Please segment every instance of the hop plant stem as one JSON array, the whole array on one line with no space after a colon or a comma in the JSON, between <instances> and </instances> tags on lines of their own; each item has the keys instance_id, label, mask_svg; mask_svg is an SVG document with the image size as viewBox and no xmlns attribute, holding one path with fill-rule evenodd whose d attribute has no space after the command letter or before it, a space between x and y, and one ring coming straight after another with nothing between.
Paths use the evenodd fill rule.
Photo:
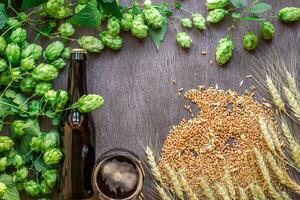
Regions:
<instances>
[{"instance_id":1,"label":"hop plant stem","mask_svg":"<svg viewBox=\"0 0 300 200\"><path fill-rule=\"evenodd\" d=\"M266 78L266 82L267 88L270 93L275 105L276 105L277 109L280 111L284 112L285 110L285 106L280 94L278 90L270 77L267 74Z\"/></svg>"}]
</instances>

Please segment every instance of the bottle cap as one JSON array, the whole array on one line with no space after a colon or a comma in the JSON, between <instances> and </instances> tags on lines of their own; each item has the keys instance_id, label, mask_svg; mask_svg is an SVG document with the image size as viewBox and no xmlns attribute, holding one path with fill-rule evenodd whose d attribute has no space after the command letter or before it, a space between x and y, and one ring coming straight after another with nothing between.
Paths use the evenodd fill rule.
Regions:
<instances>
[{"instance_id":1,"label":"bottle cap","mask_svg":"<svg viewBox=\"0 0 300 200\"><path fill-rule=\"evenodd\" d=\"M87 58L87 51L84 49L72 49L71 52L71 59L74 60L86 60Z\"/></svg>"},{"instance_id":2,"label":"bottle cap","mask_svg":"<svg viewBox=\"0 0 300 200\"><path fill-rule=\"evenodd\" d=\"M71 53L82 53L87 54L87 51L84 49L71 49Z\"/></svg>"}]
</instances>

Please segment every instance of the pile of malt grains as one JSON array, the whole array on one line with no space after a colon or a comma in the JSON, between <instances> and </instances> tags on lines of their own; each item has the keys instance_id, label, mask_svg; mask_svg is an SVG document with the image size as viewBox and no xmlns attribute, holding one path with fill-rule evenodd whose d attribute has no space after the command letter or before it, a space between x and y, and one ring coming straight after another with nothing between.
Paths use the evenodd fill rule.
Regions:
<instances>
[{"instance_id":1,"label":"pile of malt grains","mask_svg":"<svg viewBox=\"0 0 300 200\"><path fill-rule=\"evenodd\" d=\"M180 123L171 130L164 144L162 151L162 156L159 164L162 171L164 166L167 164L174 167L177 171L183 171L192 188L197 191L199 187L199 177L205 177L212 186L217 182L221 182L224 175L224 167L226 167L231 171L231 175L235 184L245 188L252 182L257 180L260 185L265 185L259 169L256 164L256 160L253 151L254 146L264 154L268 149L267 145L262 137L258 120L259 116L263 115L269 122L275 124L272 116L272 112L267 103L261 104L253 100L250 94L240 96L236 92L219 90L213 88L203 89L191 90L185 93L185 97L195 103L200 110L197 115L188 121L183 119ZM167 185L171 184L167 176L163 176Z\"/></svg>"}]
</instances>

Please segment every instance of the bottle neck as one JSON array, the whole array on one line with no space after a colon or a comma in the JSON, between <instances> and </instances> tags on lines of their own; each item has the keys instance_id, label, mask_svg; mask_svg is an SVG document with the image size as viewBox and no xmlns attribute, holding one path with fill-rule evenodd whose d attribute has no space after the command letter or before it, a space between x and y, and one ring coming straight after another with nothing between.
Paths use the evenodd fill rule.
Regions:
<instances>
[{"instance_id":1,"label":"bottle neck","mask_svg":"<svg viewBox=\"0 0 300 200\"><path fill-rule=\"evenodd\" d=\"M87 94L87 89L86 70L86 63L85 59L71 59L70 63L69 74L68 87L68 91L70 95L70 102L71 104L75 102L82 96Z\"/></svg>"}]
</instances>

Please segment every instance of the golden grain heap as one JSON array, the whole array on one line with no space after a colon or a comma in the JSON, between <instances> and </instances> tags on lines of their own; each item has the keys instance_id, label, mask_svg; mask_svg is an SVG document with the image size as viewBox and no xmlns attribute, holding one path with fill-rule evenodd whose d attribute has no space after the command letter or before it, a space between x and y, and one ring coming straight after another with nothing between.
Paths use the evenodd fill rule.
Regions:
<instances>
[{"instance_id":1,"label":"golden grain heap","mask_svg":"<svg viewBox=\"0 0 300 200\"><path fill-rule=\"evenodd\" d=\"M235 185L243 188L247 187L255 181L261 186L266 187L259 167L253 151L255 147L263 154L267 153L270 149L268 144L264 140L259 122L260 117L263 116L268 125L276 129L269 104L265 103L261 104L253 100L251 94L243 95L238 95L236 92L219 90L213 88L201 89L186 91L185 97L195 103L199 109L199 113L188 121L183 119L180 123L171 130L164 144L159 165L162 171L167 171L164 166L171 166L177 171L181 171L184 175L193 189L198 192L201 187L199 177L205 178L210 185L214 186L218 183L226 182L226 169L230 174L231 178ZM168 186L172 184L168 177L167 173L165 172L163 177Z\"/></svg>"}]
</instances>

